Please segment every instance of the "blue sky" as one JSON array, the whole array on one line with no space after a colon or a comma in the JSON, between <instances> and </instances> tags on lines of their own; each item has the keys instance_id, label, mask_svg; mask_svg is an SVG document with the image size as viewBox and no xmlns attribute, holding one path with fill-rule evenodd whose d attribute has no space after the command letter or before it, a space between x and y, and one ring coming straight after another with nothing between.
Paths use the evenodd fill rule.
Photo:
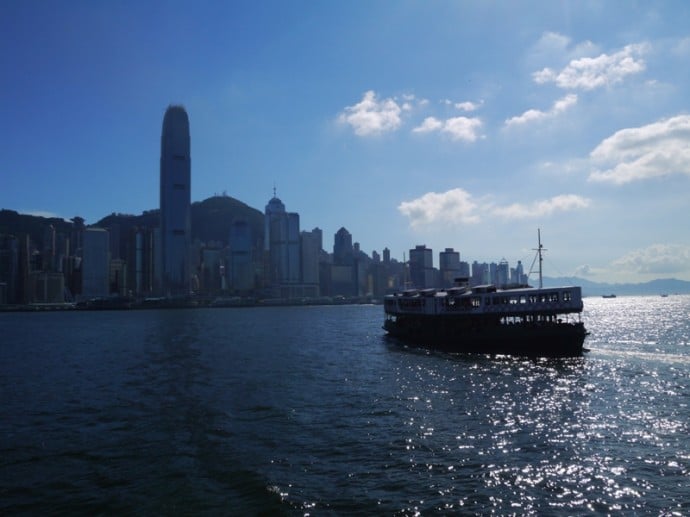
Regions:
<instances>
[{"instance_id":1,"label":"blue sky","mask_svg":"<svg viewBox=\"0 0 690 517\"><path fill-rule=\"evenodd\" d=\"M300 213L302 229L322 228L325 248L332 251L333 235L343 225L367 253L388 247L397 259L417 244L427 244L436 254L448 246L460 251L462 260L532 262L538 227L547 250L545 273L551 276L577 275L596 281L641 281L663 277L690 278L690 3L683 1L649 2L547 1L533 2L289 1L274 2L3 2L0 6L1 125L0 208L71 218L80 214L89 224L112 212L137 213L157 207L161 123L168 104L184 104L190 118L192 150L192 199L196 201L223 192L263 211L275 188L288 210Z\"/></svg>"}]
</instances>

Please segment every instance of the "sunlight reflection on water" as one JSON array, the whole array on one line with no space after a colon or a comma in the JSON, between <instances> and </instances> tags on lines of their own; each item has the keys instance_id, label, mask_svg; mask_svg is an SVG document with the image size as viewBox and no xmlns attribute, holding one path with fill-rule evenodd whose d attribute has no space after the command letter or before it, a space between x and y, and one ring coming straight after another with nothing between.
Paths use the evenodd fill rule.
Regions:
<instances>
[{"instance_id":1,"label":"sunlight reflection on water","mask_svg":"<svg viewBox=\"0 0 690 517\"><path fill-rule=\"evenodd\" d=\"M327 307L137 313L0 315L5 333L13 337L0 350L0 415L2 495L0 511L84 513L173 513L181 508L199 513L390 514L468 513L472 514L689 513L687 488L690 483L690 373L688 348L690 297L585 299L588 353L579 359L539 360L448 355L403 347L382 337L380 307Z\"/></svg>"}]
</instances>

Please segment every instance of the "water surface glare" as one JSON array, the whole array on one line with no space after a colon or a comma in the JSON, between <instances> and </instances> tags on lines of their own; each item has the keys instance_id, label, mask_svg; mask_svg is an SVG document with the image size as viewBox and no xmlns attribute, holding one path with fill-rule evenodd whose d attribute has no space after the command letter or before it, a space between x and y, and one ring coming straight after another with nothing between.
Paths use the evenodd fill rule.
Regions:
<instances>
[{"instance_id":1,"label":"water surface glare","mask_svg":"<svg viewBox=\"0 0 690 517\"><path fill-rule=\"evenodd\" d=\"M690 502L690 296L585 298L585 323L591 333L584 345L592 350L579 359L542 360L439 354L402 346L382 335L382 306L341 306L145 311L0 314L0 513L7 514L306 514L512 514L567 515L587 513L689 514Z\"/></svg>"}]
</instances>

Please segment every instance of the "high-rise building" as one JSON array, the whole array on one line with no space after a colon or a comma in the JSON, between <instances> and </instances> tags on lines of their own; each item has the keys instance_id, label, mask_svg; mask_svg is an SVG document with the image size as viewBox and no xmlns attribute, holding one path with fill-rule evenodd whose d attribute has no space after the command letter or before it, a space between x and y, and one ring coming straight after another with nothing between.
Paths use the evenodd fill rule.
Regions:
<instances>
[{"instance_id":1,"label":"high-rise building","mask_svg":"<svg viewBox=\"0 0 690 517\"><path fill-rule=\"evenodd\" d=\"M229 239L229 251L226 271L229 287L233 292L248 292L255 287L252 251L252 237L251 228L247 219L235 219L231 225Z\"/></svg>"},{"instance_id":2,"label":"high-rise building","mask_svg":"<svg viewBox=\"0 0 690 517\"><path fill-rule=\"evenodd\" d=\"M508 261L504 257L499 263L496 272L497 276L495 280L496 285L501 288L505 288L509 284L510 280L510 269Z\"/></svg>"},{"instance_id":3,"label":"high-rise building","mask_svg":"<svg viewBox=\"0 0 690 517\"><path fill-rule=\"evenodd\" d=\"M170 106L166 111L163 122L161 142L160 175L160 221L161 233L160 274L162 293L169 296L180 296L189 294L191 286L191 166L189 120L185 109L180 106Z\"/></svg>"},{"instance_id":4,"label":"high-rise building","mask_svg":"<svg viewBox=\"0 0 690 517\"><path fill-rule=\"evenodd\" d=\"M335 265L352 265L354 256L354 248L352 240L352 235L342 226L334 236L333 259Z\"/></svg>"},{"instance_id":5,"label":"high-rise building","mask_svg":"<svg viewBox=\"0 0 690 517\"><path fill-rule=\"evenodd\" d=\"M309 232L301 231L301 269L302 282L306 287L310 286L311 291L314 297L319 295L319 262L322 238L322 232L317 228Z\"/></svg>"},{"instance_id":6,"label":"high-rise building","mask_svg":"<svg viewBox=\"0 0 690 517\"><path fill-rule=\"evenodd\" d=\"M441 280L441 287L450 287L454 285L456 278L460 277L460 253L451 248L446 248L445 251L439 253L439 265Z\"/></svg>"},{"instance_id":7,"label":"high-rise building","mask_svg":"<svg viewBox=\"0 0 690 517\"><path fill-rule=\"evenodd\" d=\"M109 244L109 235L106 229L91 227L93 228L86 228L83 232L83 241L82 262L81 266L82 274L82 283L81 294L84 299L103 297L107 297L109 293L110 261Z\"/></svg>"},{"instance_id":8,"label":"high-rise building","mask_svg":"<svg viewBox=\"0 0 690 517\"><path fill-rule=\"evenodd\" d=\"M435 281L434 277L433 258L433 251L425 245L417 245L414 249L410 249L409 254L410 275L413 286L417 288L427 288L434 287Z\"/></svg>"},{"instance_id":9,"label":"high-rise building","mask_svg":"<svg viewBox=\"0 0 690 517\"><path fill-rule=\"evenodd\" d=\"M286 212L285 206L280 199L276 197L274 191L274 196L265 207L265 250L268 255L268 276L270 284L276 286L299 283L301 274L299 214Z\"/></svg>"}]
</instances>

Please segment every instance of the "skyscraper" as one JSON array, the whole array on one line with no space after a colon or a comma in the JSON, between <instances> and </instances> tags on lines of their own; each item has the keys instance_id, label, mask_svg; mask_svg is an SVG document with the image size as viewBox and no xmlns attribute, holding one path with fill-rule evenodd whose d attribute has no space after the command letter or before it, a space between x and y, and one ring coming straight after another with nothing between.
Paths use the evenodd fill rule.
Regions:
<instances>
[{"instance_id":1,"label":"skyscraper","mask_svg":"<svg viewBox=\"0 0 690 517\"><path fill-rule=\"evenodd\" d=\"M301 266L300 261L300 243L299 214L286 212L285 206L279 198L275 194L265 207L265 250L268 254L268 274L269 282L275 286L300 283Z\"/></svg>"},{"instance_id":2,"label":"skyscraper","mask_svg":"<svg viewBox=\"0 0 690 517\"><path fill-rule=\"evenodd\" d=\"M189 120L185 109L180 106L169 106L164 117L161 141L160 176L161 273L162 290L165 295L178 296L189 294L191 286L191 166Z\"/></svg>"},{"instance_id":3,"label":"skyscraper","mask_svg":"<svg viewBox=\"0 0 690 517\"><path fill-rule=\"evenodd\" d=\"M427 288L434 287L435 281L434 277L433 258L433 251L424 245L417 245L414 249L410 249L409 254L410 275L412 283L415 288Z\"/></svg>"},{"instance_id":4,"label":"skyscraper","mask_svg":"<svg viewBox=\"0 0 690 517\"><path fill-rule=\"evenodd\" d=\"M91 227L84 230L83 234L82 285L82 297L85 299L101 297L107 297L109 293L109 268L110 256L109 243L110 239L107 230L100 228Z\"/></svg>"}]
</instances>

